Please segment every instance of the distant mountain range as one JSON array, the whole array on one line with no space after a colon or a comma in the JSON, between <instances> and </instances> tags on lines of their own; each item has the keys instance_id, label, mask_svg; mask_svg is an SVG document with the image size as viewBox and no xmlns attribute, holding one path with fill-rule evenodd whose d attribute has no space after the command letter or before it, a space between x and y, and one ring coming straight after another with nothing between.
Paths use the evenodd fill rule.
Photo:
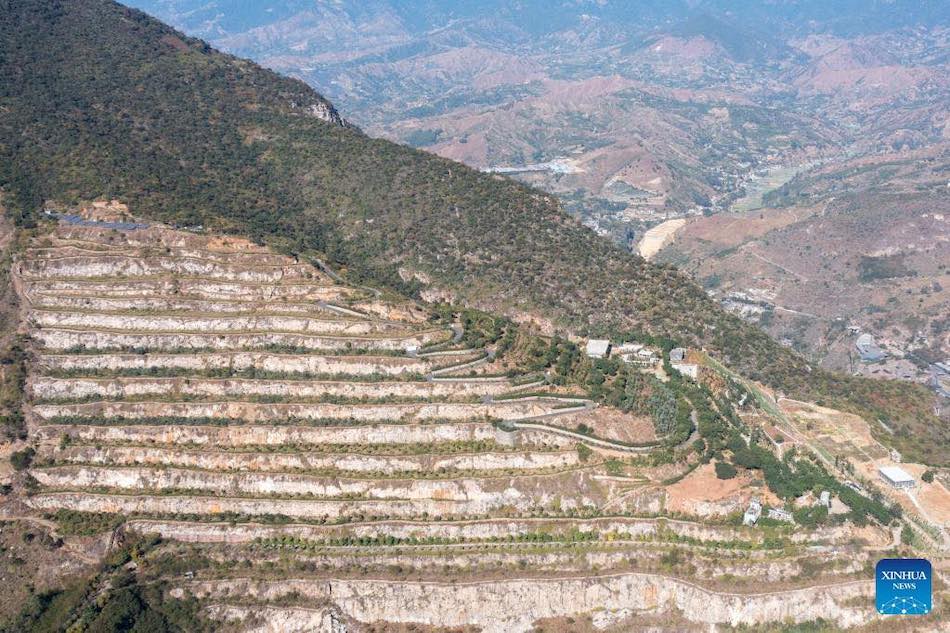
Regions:
<instances>
[{"instance_id":1,"label":"distant mountain range","mask_svg":"<svg viewBox=\"0 0 950 633\"><path fill-rule=\"evenodd\" d=\"M560 196L579 217L622 242L633 242L652 220L705 207L726 208L738 197L754 168L779 162L805 163L846 151L864 152L891 141L909 115L945 104L948 89L946 40L950 9L942 2L561 2L554 9L548 2L309 2L253 3L187 0L138 0L132 4L226 50L301 79L320 90L356 123L372 134L401 141L477 167L515 167L571 158L578 168L570 174L537 173L524 179ZM940 138L943 128L936 120L929 128L915 124L916 144Z\"/></svg>"},{"instance_id":2,"label":"distant mountain range","mask_svg":"<svg viewBox=\"0 0 950 633\"><path fill-rule=\"evenodd\" d=\"M595 20L608 24L618 32L641 31L704 15L728 18L732 22L764 31L775 30L792 34L820 30L848 36L909 26L930 25L945 22L950 14L945 3L934 0L843 0L831 3L818 0L763 2L752 0L624 0L547 2L543 0L451 2L436 0L369 0L365 2L339 2L331 0L303 0L244 2L240 0L137 0L131 4L159 15L168 16L170 20L206 37L232 35L295 18L306 12L337 17L355 24L393 20L403 32L417 35L461 21L506 24L508 34L547 35Z\"/></svg>"}]
</instances>

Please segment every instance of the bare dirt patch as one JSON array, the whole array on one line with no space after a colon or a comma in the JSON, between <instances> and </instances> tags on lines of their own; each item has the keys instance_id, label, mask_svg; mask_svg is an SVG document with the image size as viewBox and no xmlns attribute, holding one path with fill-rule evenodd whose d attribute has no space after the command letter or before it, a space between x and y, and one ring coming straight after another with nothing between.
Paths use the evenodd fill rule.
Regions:
<instances>
[{"instance_id":1,"label":"bare dirt patch","mask_svg":"<svg viewBox=\"0 0 950 633\"><path fill-rule=\"evenodd\" d=\"M713 464L709 463L701 466L680 481L666 488L668 510L701 516L724 515L744 507L751 496L757 496L765 503L780 505L780 501L764 488L755 484L753 476L748 472L740 472L735 478L724 480L717 478Z\"/></svg>"},{"instance_id":2,"label":"bare dirt patch","mask_svg":"<svg viewBox=\"0 0 950 633\"><path fill-rule=\"evenodd\" d=\"M878 482L881 488L889 498L897 502L907 511L920 516L931 522L946 527L950 526L950 492L936 479L931 483L922 482L921 477L928 467L919 464L907 463L894 463L890 459L884 458L862 464L859 472L870 481ZM916 479L917 487L907 493L894 489L880 481L878 469L883 466L898 466Z\"/></svg>"},{"instance_id":3,"label":"bare dirt patch","mask_svg":"<svg viewBox=\"0 0 950 633\"><path fill-rule=\"evenodd\" d=\"M649 261L664 247L673 240L676 232L684 226L688 221L684 218L679 218L666 221L646 231L638 247L639 254L645 259Z\"/></svg>"},{"instance_id":4,"label":"bare dirt patch","mask_svg":"<svg viewBox=\"0 0 950 633\"><path fill-rule=\"evenodd\" d=\"M918 501L926 508L929 515L933 520L941 523L945 527L950 526L950 492L940 483L936 481L930 484L922 482L918 495Z\"/></svg>"},{"instance_id":5,"label":"bare dirt patch","mask_svg":"<svg viewBox=\"0 0 950 633\"><path fill-rule=\"evenodd\" d=\"M721 214L696 219L683 229L683 244L704 244L722 248L735 247L747 241L759 238L774 230L795 223L809 213L799 209L783 210L770 209L768 213L730 214Z\"/></svg>"},{"instance_id":6,"label":"bare dirt patch","mask_svg":"<svg viewBox=\"0 0 950 633\"><path fill-rule=\"evenodd\" d=\"M545 423L576 431L579 425L585 425L593 435L599 438L629 443L644 443L656 440L656 434L652 422L648 417L635 415L604 407L599 408L575 414L555 417Z\"/></svg>"}]
</instances>

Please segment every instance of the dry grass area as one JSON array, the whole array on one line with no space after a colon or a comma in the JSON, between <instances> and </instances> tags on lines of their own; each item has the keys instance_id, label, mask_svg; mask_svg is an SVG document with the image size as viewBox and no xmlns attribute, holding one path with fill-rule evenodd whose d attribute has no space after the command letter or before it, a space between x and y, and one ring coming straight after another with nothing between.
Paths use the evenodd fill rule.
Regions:
<instances>
[{"instance_id":1,"label":"dry grass area","mask_svg":"<svg viewBox=\"0 0 950 633\"><path fill-rule=\"evenodd\" d=\"M718 214L708 217L697 218L681 230L677 245L679 249L690 249L692 245L701 245L705 248L720 250L738 246L750 240L758 239L773 230L791 225L812 214L813 210L795 209L770 210L743 214Z\"/></svg>"},{"instance_id":2,"label":"dry grass area","mask_svg":"<svg viewBox=\"0 0 950 633\"><path fill-rule=\"evenodd\" d=\"M671 614L660 616L652 614L640 614L627 618L621 618L620 622L608 622L608 618L602 614L565 618L549 618L537 621L533 633L631 633L635 631L653 631L674 630L681 633L697 633L708 630L706 627L696 625L683 618L677 617Z\"/></svg>"},{"instance_id":3,"label":"dry grass area","mask_svg":"<svg viewBox=\"0 0 950 633\"><path fill-rule=\"evenodd\" d=\"M940 483L935 480L933 483L929 483L921 482L921 487L917 494L920 502L927 510L928 514L932 519L945 527L950 527L950 492Z\"/></svg>"},{"instance_id":4,"label":"dry grass area","mask_svg":"<svg viewBox=\"0 0 950 633\"><path fill-rule=\"evenodd\" d=\"M0 623L8 617L20 611L30 595L31 591L40 592L58 587L72 576L87 572L93 565L77 554L74 548L63 546L48 527L24 521L1 520L0 525L0 587Z\"/></svg>"},{"instance_id":5,"label":"dry grass area","mask_svg":"<svg viewBox=\"0 0 950 633\"><path fill-rule=\"evenodd\" d=\"M779 402L784 412L793 422L796 430L808 438L810 442L826 452L825 458L829 455L838 455L858 463L885 458L888 452L872 435L867 422L860 416L813 404L784 399Z\"/></svg>"}]
</instances>

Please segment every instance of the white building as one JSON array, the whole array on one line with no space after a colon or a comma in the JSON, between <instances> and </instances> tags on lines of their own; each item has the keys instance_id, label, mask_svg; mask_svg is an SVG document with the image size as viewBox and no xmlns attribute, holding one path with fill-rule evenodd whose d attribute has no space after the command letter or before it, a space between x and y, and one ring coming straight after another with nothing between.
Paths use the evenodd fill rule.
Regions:
<instances>
[{"instance_id":1,"label":"white building","mask_svg":"<svg viewBox=\"0 0 950 633\"><path fill-rule=\"evenodd\" d=\"M743 519L743 524L750 526L755 525L761 515L762 507L760 501L756 498L752 498L747 509L744 514Z\"/></svg>"},{"instance_id":2,"label":"white building","mask_svg":"<svg viewBox=\"0 0 950 633\"><path fill-rule=\"evenodd\" d=\"M610 350L610 341L601 339L591 339L587 342L586 349L586 353L589 358L599 359L608 357Z\"/></svg>"},{"instance_id":3,"label":"white building","mask_svg":"<svg viewBox=\"0 0 950 633\"><path fill-rule=\"evenodd\" d=\"M830 491L821 491L819 499L818 504L826 507L830 508L831 502Z\"/></svg>"},{"instance_id":4,"label":"white building","mask_svg":"<svg viewBox=\"0 0 950 633\"><path fill-rule=\"evenodd\" d=\"M636 342L627 342L623 343L613 350L621 354L635 354L644 348L644 345Z\"/></svg>"},{"instance_id":5,"label":"white building","mask_svg":"<svg viewBox=\"0 0 950 633\"><path fill-rule=\"evenodd\" d=\"M684 375L694 380L698 380L699 365L690 363L672 362L671 364L672 368Z\"/></svg>"},{"instance_id":6,"label":"white building","mask_svg":"<svg viewBox=\"0 0 950 633\"><path fill-rule=\"evenodd\" d=\"M868 362L879 361L886 357L887 353L877 344L873 336L868 333L864 333L857 338L855 345L862 360Z\"/></svg>"},{"instance_id":7,"label":"white building","mask_svg":"<svg viewBox=\"0 0 950 633\"><path fill-rule=\"evenodd\" d=\"M913 488L916 484L915 479L900 467L892 466L879 467L879 474L881 479L893 487L899 489L906 489Z\"/></svg>"},{"instance_id":8,"label":"white building","mask_svg":"<svg viewBox=\"0 0 950 633\"><path fill-rule=\"evenodd\" d=\"M669 358L671 362L681 362L685 360L686 354L686 350L683 348L673 348L669 354Z\"/></svg>"}]
</instances>

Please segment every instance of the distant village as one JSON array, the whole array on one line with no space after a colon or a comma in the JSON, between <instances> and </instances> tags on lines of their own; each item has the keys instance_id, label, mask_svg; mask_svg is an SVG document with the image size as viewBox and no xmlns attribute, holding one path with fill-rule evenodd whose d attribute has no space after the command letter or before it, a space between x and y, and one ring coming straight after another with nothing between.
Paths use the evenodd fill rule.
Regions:
<instances>
[{"instance_id":1,"label":"distant village","mask_svg":"<svg viewBox=\"0 0 950 633\"><path fill-rule=\"evenodd\" d=\"M913 349L906 349L907 345L878 334L866 331L859 325L852 323L845 325L845 334L852 340L848 354L850 361L849 371L856 375L867 375L885 378L893 378L923 382L942 398L950 399L950 358L934 363L925 363L925 369L915 357ZM747 322L764 325L765 321L776 309L768 292L754 289L746 291L733 291L723 295L719 300L721 305ZM794 340L783 338L778 342L787 347L794 347ZM921 335L912 344L923 346L927 344L926 338Z\"/></svg>"}]
</instances>

